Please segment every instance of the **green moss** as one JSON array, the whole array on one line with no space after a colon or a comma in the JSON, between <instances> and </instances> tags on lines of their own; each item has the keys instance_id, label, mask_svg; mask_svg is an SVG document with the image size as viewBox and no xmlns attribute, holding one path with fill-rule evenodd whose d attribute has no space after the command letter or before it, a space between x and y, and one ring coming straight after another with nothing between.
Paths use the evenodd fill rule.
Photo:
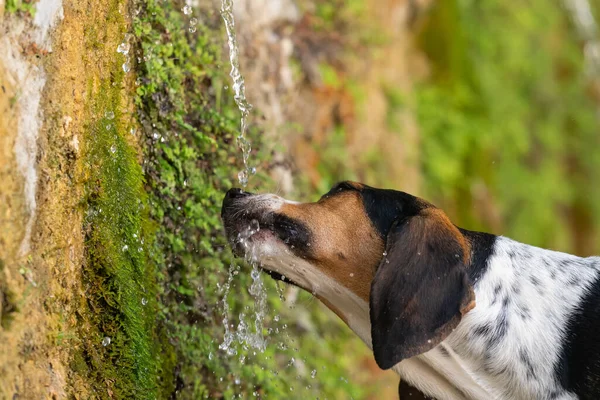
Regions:
<instances>
[{"instance_id":1,"label":"green moss","mask_svg":"<svg viewBox=\"0 0 600 400\"><path fill-rule=\"evenodd\" d=\"M154 228L149 219L147 194L144 189L144 178L137 151L132 144L126 116L122 115L123 98L128 92L123 89L124 77L119 56L106 61L102 74L88 79L85 130L82 144L85 197L83 201L86 261L82 273L86 299L77 312L80 344L72 356L71 367L88 382L94 398L163 398L162 393L171 391L173 355L161 325L157 323L158 307L158 290L155 264L149 261L149 249L153 248ZM120 1L113 1L107 8L106 18L110 27L124 32L126 23L119 11ZM91 53L104 49L103 39L108 32L86 31L86 45ZM72 337L72 333L58 332L56 342Z\"/></svg>"},{"instance_id":2,"label":"green moss","mask_svg":"<svg viewBox=\"0 0 600 400\"><path fill-rule=\"evenodd\" d=\"M227 67L220 66L225 58L221 53L224 36L220 19L210 4L193 11L199 20L194 34L189 32L189 18L182 13L183 1L169 3L146 1L133 24L144 61L138 68L139 84L136 99L146 143L145 169L151 215L159 228L152 258L158 269L161 288L159 308L171 342L177 351L173 395L180 399L252 397L255 393L263 398L359 398L363 392L355 385L342 379L351 360L332 363L336 352L348 344L347 339L351 334L330 315L318 323L322 330L308 334L299 324L284 329L272 316L282 314L282 321L289 312L280 302L274 282L265 277L269 295L269 314L265 319L265 331L270 343L265 352L256 354L242 346L236 347L237 357L228 356L218 349L224 334L220 305L223 294L218 288L225 283L228 269L233 259L222 233L220 209L224 192L236 183L235 178L241 166L235 139L239 128L239 115L228 88ZM247 291L251 283L248 267L242 264L242 272L235 277L235 287L228 298L233 324L237 325L239 312L252 313L254 301ZM261 132L252 126L249 133L254 149L250 159L263 172L269 154L261 142ZM265 176L251 178L251 185L264 187ZM310 306L311 318L323 317L314 304ZM292 356L304 365L303 369L288 365ZM312 379L309 372L314 369L319 370L317 379ZM327 341L327 335L337 335L335 341Z\"/></svg>"},{"instance_id":3,"label":"green moss","mask_svg":"<svg viewBox=\"0 0 600 400\"><path fill-rule=\"evenodd\" d=\"M120 90L114 90L110 82L102 82L99 91L100 95L92 101L90 112L91 118L87 135L90 139L85 145L86 164L89 168L86 189L87 210L85 219L87 264L84 270L84 281L88 293L89 321L98 331L86 335L84 352L90 375L96 378L99 393L108 393L100 388L105 385L118 398L144 393L151 399L157 392L157 361L160 349L155 348L155 318L157 306L156 300L157 292L154 272L147 261L145 240L150 236L145 222L147 202L143 186L142 170L137 161L137 154L125 137L127 130L121 123L120 106ZM124 77L115 62L113 79L118 82ZM110 338L110 345L102 346L104 337Z\"/></svg>"}]
</instances>

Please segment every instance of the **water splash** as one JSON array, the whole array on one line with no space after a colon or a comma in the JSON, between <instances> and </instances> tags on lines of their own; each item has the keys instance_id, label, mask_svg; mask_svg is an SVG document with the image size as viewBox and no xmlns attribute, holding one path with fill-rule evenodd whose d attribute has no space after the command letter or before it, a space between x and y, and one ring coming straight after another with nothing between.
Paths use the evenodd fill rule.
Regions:
<instances>
[{"instance_id":1,"label":"water splash","mask_svg":"<svg viewBox=\"0 0 600 400\"><path fill-rule=\"evenodd\" d=\"M263 334L264 326L264 318L266 314L267 304L267 295L257 262L258 256L255 248L249 239L254 235L260 231L260 225L257 220L252 220L246 228L237 235L236 242L242 245L246 250L246 259L252 266L251 278L253 282L249 289L249 293L254 297L254 321L248 320L248 316L243 312L239 314L239 318L238 325L234 331L233 325L229 320L230 309L227 300L233 281L234 276L239 273L240 267L232 263L230 267L227 281L225 285L222 307L224 316L222 321L225 329L225 333L223 341L218 347L230 356L237 355L236 343L242 346L243 350L253 349L262 353L266 350L267 341ZM246 356L242 356L244 361Z\"/></svg>"},{"instance_id":2,"label":"water splash","mask_svg":"<svg viewBox=\"0 0 600 400\"><path fill-rule=\"evenodd\" d=\"M222 0L221 15L224 21L228 38L229 56L231 67L230 76L233 82L234 99L241 113L240 128L240 133L237 139L238 146L242 154L243 168L238 174L238 180L242 187L247 186L250 175L254 174L256 170L248 166L248 161L251 150L251 143L248 139L246 133L248 116L253 106L246 100L245 85L245 81L240 71L239 58L239 50L236 37L233 10L233 0Z\"/></svg>"}]
</instances>

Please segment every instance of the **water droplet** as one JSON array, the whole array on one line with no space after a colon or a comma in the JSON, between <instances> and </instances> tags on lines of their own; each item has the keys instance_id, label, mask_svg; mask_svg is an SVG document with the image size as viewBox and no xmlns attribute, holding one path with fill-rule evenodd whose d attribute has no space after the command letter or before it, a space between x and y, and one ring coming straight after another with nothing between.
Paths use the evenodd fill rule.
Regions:
<instances>
[{"instance_id":1,"label":"water droplet","mask_svg":"<svg viewBox=\"0 0 600 400\"><path fill-rule=\"evenodd\" d=\"M250 173L251 175L255 175L257 171L256 168L257 167L251 167L250 169Z\"/></svg>"},{"instance_id":2,"label":"water droplet","mask_svg":"<svg viewBox=\"0 0 600 400\"><path fill-rule=\"evenodd\" d=\"M115 152L116 154L116 150L117 150L115 145L112 145L110 149L110 152L114 154Z\"/></svg>"},{"instance_id":3,"label":"water droplet","mask_svg":"<svg viewBox=\"0 0 600 400\"><path fill-rule=\"evenodd\" d=\"M122 64L122 68L125 73L126 73L130 72L131 68L131 66L129 62L129 61L127 62Z\"/></svg>"},{"instance_id":4,"label":"water droplet","mask_svg":"<svg viewBox=\"0 0 600 400\"><path fill-rule=\"evenodd\" d=\"M195 25L191 25L189 28L189 32L191 33L195 33L197 30L197 29Z\"/></svg>"},{"instance_id":5,"label":"water droplet","mask_svg":"<svg viewBox=\"0 0 600 400\"><path fill-rule=\"evenodd\" d=\"M193 26L197 25L198 21L197 18L191 18L190 21L190 25Z\"/></svg>"},{"instance_id":6,"label":"water droplet","mask_svg":"<svg viewBox=\"0 0 600 400\"><path fill-rule=\"evenodd\" d=\"M136 129L135 128L131 128L130 130L130 134L133 135L137 134L136 133Z\"/></svg>"},{"instance_id":7,"label":"water droplet","mask_svg":"<svg viewBox=\"0 0 600 400\"><path fill-rule=\"evenodd\" d=\"M280 317L277 315L274 316L274 321L277 322L280 320Z\"/></svg>"},{"instance_id":8,"label":"water droplet","mask_svg":"<svg viewBox=\"0 0 600 400\"><path fill-rule=\"evenodd\" d=\"M110 124L108 124L105 126L106 130L110 130L112 127L112 125Z\"/></svg>"},{"instance_id":9,"label":"water droplet","mask_svg":"<svg viewBox=\"0 0 600 400\"><path fill-rule=\"evenodd\" d=\"M104 337L102 341L102 345L105 347L109 345L111 342L111 338L109 337Z\"/></svg>"},{"instance_id":10,"label":"water droplet","mask_svg":"<svg viewBox=\"0 0 600 400\"><path fill-rule=\"evenodd\" d=\"M387 252L385 250L383 253L384 258L385 257L387 256Z\"/></svg>"},{"instance_id":11,"label":"water droplet","mask_svg":"<svg viewBox=\"0 0 600 400\"><path fill-rule=\"evenodd\" d=\"M248 181L248 174L247 170L243 170L238 173L238 180L240 184L244 187L247 185Z\"/></svg>"},{"instance_id":12,"label":"water droplet","mask_svg":"<svg viewBox=\"0 0 600 400\"><path fill-rule=\"evenodd\" d=\"M192 7L189 5L185 5L182 9L183 13L186 15L190 15L192 12Z\"/></svg>"},{"instance_id":13,"label":"water droplet","mask_svg":"<svg viewBox=\"0 0 600 400\"><path fill-rule=\"evenodd\" d=\"M213 353L211 352L209 352L208 359L211 360L213 359Z\"/></svg>"},{"instance_id":14,"label":"water droplet","mask_svg":"<svg viewBox=\"0 0 600 400\"><path fill-rule=\"evenodd\" d=\"M128 42L124 41L117 47L117 52L123 54L123 55L127 55L128 54L130 49L130 45Z\"/></svg>"},{"instance_id":15,"label":"water droplet","mask_svg":"<svg viewBox=\"0 0 600 400\"><path fill-rule=\"evenodd\" d=\"M122 248L123 253L124 252L128 250L128 245L124 245Z\"/></svg>"},{"instance_id":16,"label":"water droplet","mask_svg":"<svg viewBox=\"0 0 600 400\"><path fill-rule=\"evenodd\" d=\"M141 300L141 302L143 306L147 305L148 301L144 296Z\"/></svg>"},{"instance_id":17,"label":"water droplet","mask_svg":"<svg viewBox=\"0 0 600 400\"><path fill-rule=\"evenodd\" d=\"M114 119L115 115L113 111L109 111L105 112L105 118L109 119L110 120Z\"/></svg>"},{"instance_id":18,"label":"water droplet","mask_svg":"<svg viewBox=\"0 0 600 400\"><path fill-rule=\"evenodd\" d=\"M314 369L311 372L311 378L315 379L314 378L316 377L317 371L318 370Z\"/></svg>"}]
</instances>

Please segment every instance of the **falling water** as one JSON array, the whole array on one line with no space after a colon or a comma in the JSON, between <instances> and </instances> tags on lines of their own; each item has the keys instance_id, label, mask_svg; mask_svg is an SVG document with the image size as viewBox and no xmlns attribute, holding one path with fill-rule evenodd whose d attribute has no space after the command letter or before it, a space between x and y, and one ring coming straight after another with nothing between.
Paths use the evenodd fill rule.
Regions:
<instances>
[{"instance_id":1,"label":"falling water","mask_svg":"<svg viewBox=\"0 0 600 400\"><path fill-rule=\"evenodd\" d=\"M250 175L255 173L255 168L249 167L248 160L251 150L251 144L246 135L248 116L253 106L247 101L245 93L245 81L240 71L239 60L239 50L236 37L233 10L233 0L222 0L221 14L225 24L228 40L229 56L231 67L230 75L233 82L234 99L241 113L240 133L237 139L238 146L242 154L243 168L238 174L238 180L243 187L246 187Z\"/></svg>"},{"instance_id":2,"label":"falling water","mask_svg":"<svg viewBox=\"0 0 600 400\"><path fill-rule=\"evenodd\" d=\"M218 348L230 356L238 355L238 346L245 352L239 355L239 361L243 364L246 360L246 352L250 349L255 356L258 352L263 353L267 345L267 340L264 334L264 320L267 313L267 295L258 264L258 255L250 237L260 231L259 221L253 220L236 238L237 244L241 244L245 248L246 260L252 267L251 274L252 282L248 290L249 294L254 297L254 306L252 312L248 315L244 312L239 313L237 327L232 322L231 311L228 304L228 296L231 288L234 283L234 278L240 271L239 265L232 264L229 269L229 274L224 289L224 295L222 305L225 333L223 341ZM240 125L240 132L237 138L237 144L242 156L243 168L238 174L238 181L242 187L246 187L250 176L256 174L256 169L249 164L249 158L251 151L251 144L247 136L248 118L252 105L246 100L245 82L240 70L238 43L236 37L233 9L233 0L222 0L221 15L225 23L231 68L230 73L235 101L241 114ZM288 345L283 342L291 342L289 336L285 330L287 325L282 323L281 332L284 336L278 346L279 350L286 350ZM283 300L283 293L278 286L279 295ZM279 326L274 328L275 333L280 334ZM273 332L273 328L267 328L267 335ZM279 325L279 317L275 316L274 321Z\"/></svg>"},{"instance_id":3,"label":"falling water","mask_svg":"<svg viewBox=\"0 0 600 400\"><path fill-rule=\"evenodd\" d=\"M246 229L238 234L236 241L246 249L246 260L251 263L253 267L251 274L253 282L249 289L249 293L255 298L254 315L254 322L248 323L246 313L240 313L239 320L236 330L234 331L229 316L230 312L228 302L228 297L233 281L234 276L238 274L240 267L234 264L230 265L228 278L225 286L222 306L223 308L223 323L225 330L224 340L218 347L231 356L236 355L237 351L235 347L235 342L241 344L244 349L251 348L263 352L266 348L266 340L263 334L263 322L266 309L267 297L266 292L256 260L257 255L251 241L249 240L252 236L260 231L260 226L257 220L252 220ZM253 324L254 329L250 328Z\"/></svg>"}]
</instances>

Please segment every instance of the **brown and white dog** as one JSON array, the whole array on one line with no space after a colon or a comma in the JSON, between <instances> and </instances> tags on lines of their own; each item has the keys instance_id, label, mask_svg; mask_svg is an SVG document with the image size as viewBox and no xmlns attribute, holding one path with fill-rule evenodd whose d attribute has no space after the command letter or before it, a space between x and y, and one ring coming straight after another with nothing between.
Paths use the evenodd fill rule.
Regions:
<instances>
[{"instance_id":1,"label":"brown and white dog","mask_svg":"<svg viewBox=\"0 0 600 400\"><path fill-rule=\"evenodd\" d=\"M583 258L533 247L500 236L464 230L455 226L442 211L426 201L399 191L377 189L356 183L344 182L336 185L316 203L296 203L272 194L255 195L236 189L229 190L224 199L222 213L227 235L237 255L250 253L270 275L311 292L338 315L373 351L376 362L383 369L393 368L407 382L435 399L600 399L600 341L596 336L600 331L600 257ZM249 225L254 220L258 221L261 229L246 240L239 240Z\"/></svg>"}]
</instances>

